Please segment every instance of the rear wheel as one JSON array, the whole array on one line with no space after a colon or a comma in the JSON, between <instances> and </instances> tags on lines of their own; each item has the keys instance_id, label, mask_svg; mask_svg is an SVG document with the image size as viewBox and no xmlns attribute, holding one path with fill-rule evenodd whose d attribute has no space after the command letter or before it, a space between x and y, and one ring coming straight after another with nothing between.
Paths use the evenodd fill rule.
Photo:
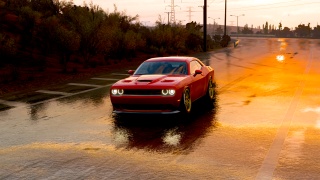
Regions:
<instances>
[{"instance_id":1,"label":"rear wheel","mask_svg":"<svg viewBox=\"0 0 320 180\"><path fill-rule=\"evenodd\" d=\"M208 108L212 108L214 107L215 97L215 84L210 77L208 84L206 95L205 94L204 100L206 104L206 105Z\"/></svg>"},{"instance_id":2,"label":"rear wheel","mask_svg":"<svg viewBox=\"0 0 320 180\"><path fill-rule=\"evenodd\" d=\"M181 101L181 110L183 114L189 114L191 112L192 104L190 93L190 92L189 88L186 88L183 93Z\"/></svg>"},{"instance_id":3,"label":"rear wheel","mask_svg":"<svg viewBox=\"0 0 320 180\"><path fill-rule=\"evenodd\" d=\"M214 100L215 90L215 86L211 78L210 79L208 83L207 91L206 96L208 97L206 97L209 101L213 101Z\"/></svg>"}]
</instances>

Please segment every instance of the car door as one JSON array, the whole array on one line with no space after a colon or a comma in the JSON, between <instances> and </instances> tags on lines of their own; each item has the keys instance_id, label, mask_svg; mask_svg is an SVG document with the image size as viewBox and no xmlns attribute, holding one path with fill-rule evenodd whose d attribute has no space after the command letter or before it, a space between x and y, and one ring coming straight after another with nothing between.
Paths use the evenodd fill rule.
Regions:
<instances>
[{"instance_id":1,"label":"car door","mask_svg":"<svg viewBox=\"0 0 320 180\"><path fill-rule=\"evenodd\" d=\"M194 60L190 62L190 73L192 78L192 82L190 86L191 95L192 101L193 101L199 98L203 95L203 91L205 84L205 76L202 75L204 74L195 74L195 71L198 70L202 70L203 66L196 60Z\"/></svg>"}]
</instances>

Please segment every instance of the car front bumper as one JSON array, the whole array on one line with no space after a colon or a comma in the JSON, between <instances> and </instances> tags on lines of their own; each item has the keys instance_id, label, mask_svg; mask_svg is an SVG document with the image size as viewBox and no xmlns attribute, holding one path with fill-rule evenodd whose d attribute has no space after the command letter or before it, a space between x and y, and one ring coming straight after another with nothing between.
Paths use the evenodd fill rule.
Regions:
<instances>
[{"instance_id":1,"label":"car front bumper","mask_svg":"<svg viewBox=\"0 0 320 180\"><path fill-rule=\"evenodd\" d=\"M124 95L122 96L111 96L111 100L113 107L114 113L121 114L175 114L180 112L179 110L180 102L180 98L179 98L175 96L145 96L141 95L135 96Z\"/></svg>"}]
</instances>

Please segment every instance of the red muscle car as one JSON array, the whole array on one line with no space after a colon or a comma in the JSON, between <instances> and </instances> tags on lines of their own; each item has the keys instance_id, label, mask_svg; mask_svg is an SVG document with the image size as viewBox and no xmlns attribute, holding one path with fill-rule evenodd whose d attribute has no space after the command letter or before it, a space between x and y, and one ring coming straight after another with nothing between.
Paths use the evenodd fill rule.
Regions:
<instances>
[{"instance_id":1,"label":"red muscle car","mask_svg":"<svg viewBox=\"0 0 320 180\"><path fill-rule=\"evenodd\" d=\"M194 57L162 57L152 58L144 61L135 71L129 70L130 76L117 82L110 87L110 96L113 107L113 112L118 114L125 113L148 113L171 114L180 112L186 114L190 113L192 108L192 103L198 99L204 97L209 102L213 102L215 89L214 82L214 70L209 66L204 65L200 60Z\"/></svg>"}]
</instances>

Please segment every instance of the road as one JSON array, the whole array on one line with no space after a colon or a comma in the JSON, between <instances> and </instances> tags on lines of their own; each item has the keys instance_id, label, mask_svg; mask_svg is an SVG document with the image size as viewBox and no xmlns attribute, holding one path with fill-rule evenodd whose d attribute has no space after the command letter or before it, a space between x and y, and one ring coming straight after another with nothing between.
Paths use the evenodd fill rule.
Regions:
<instances>
[{"instance_id":1,"label":"road","mask_svg":"<svg viewBox=\"0 0 320 180\"><path fill-rule=\"evenodd\" d=\"M316 179L320 178L320 95L320 40L307 39L241 38L238 47L197 54L202 61L215 68L216 92L216 104L213 110L203 110L200 103L195 104L191 120L187 121L179 120L171 116L132 116L120 121L113 115L108 92L111 84L125 75L121 72L94 78L81 83L70 83L61 88L40 90L35 93L49 94L53 97L35 100L36 95L13 100L9 99L0 100L0 104L4 104L10 108L0 111L0 179L171 179Z\"/></svg>"}]
</instances>

